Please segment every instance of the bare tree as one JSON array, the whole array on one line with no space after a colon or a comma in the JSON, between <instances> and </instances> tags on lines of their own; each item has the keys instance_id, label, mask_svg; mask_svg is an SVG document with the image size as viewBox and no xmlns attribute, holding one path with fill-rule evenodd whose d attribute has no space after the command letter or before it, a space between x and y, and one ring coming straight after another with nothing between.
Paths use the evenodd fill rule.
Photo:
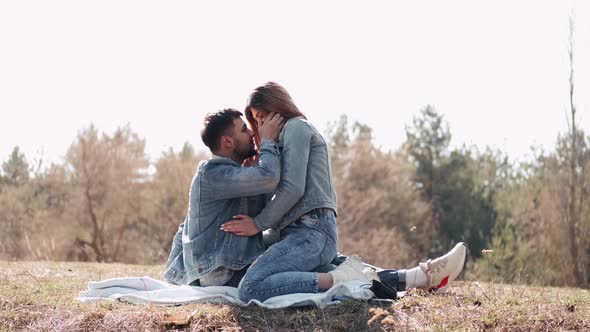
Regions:
<instances>
[{"instance_id":1,"label":"bare tree","mask_svg":"<svg viewBox=\"0 0 590 332\"><path fill-rule=\"evenodd\" d=\"M569 133L570 145L569 168L570 173L568 215L568 228L570 247L570 252L573 268L573 272L576 284L580 285L583 281L583 277L579 262L579 240L580 226L579 226L581 210L581 204L584 199L580 184L578 174L579 168L579 148L578 143L579 137L576 125L576 108L574 102L574 51L575 41L574 37L575 29L575 22L573 16L570 16L569 23L569 41L568 56L570 65L569 84L569 108L570 114Z\"/></svg>"},{"instance_id":2,"label":"bare tree","mask_svg":"<svg viewBox=\"0 0 590 332\"><path fill-rule=\"evenodd\" d=\"M102 133L101 137L93 126L79 134L78 140L69 148L66 159L77 201L72 204L73 218L77 219L82 227L75 243L79 246L75 250L90 248L97 261L119 261L123 252L134 243L129 233L139 228L138 224L147 219L142 216L142 207L145 203L145 179L148 161L144 151L145 141L139 138L128 127L120 128L111 136Z\"/></svg>"}]
</instances>

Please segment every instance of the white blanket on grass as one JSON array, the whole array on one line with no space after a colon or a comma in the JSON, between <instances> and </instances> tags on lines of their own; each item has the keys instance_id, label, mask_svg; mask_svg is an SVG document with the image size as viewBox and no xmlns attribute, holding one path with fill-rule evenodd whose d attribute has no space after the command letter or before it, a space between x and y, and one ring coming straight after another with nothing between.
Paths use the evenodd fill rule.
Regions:
<instances>
[{"instance_id":1,"label":"white blanket on grass","mask_svg":"<svg viewBox=\"0 0 590 332\"><path fill-rule=\"evenodd\" d=\"M103 300L118 301L140 304L153 304L167 306L195 303L228 303L240 305L256 305L266 308L280 308L306 306L315 306L319 308L324 308L329 305L352 299L368 300L374 297L373 291L369 290L370 285L361 281L351 281L334 286L326 292L320 293L302 293L283 295L270 298L263 302L252 300L246 303L239 300L237 288L224 286L201 287L184 285L178 286L147 277L127 277L125 278L114 278L101 281L88 283L88 290L80 292L77 300L84 302L94 302Z\"/></svg>"}]
</instances>

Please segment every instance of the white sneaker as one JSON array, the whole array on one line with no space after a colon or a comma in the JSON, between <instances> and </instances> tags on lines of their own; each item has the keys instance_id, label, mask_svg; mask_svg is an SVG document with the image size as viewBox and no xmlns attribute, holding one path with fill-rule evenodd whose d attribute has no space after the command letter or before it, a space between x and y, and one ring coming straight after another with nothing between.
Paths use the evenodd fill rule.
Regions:
<instances>
[{"instance_id":1,"label":"white sneaker","mask_svg":"<svg viewBox=\"0 0 590 332\"><path fill-rule=\"evenodd\" d=\"M353 280L359 280L370 284L372 280L379 280L379 278L374 270L367 267L361 261L359 256L354 255L347 257L347 259L335 269L329 272L333 278L333 285L336 285L345 282Z\"/></svg>"},{"instance_id":2,"label":"white sneaker","mask_svg":"<svg viewBox=\"0 0 590 332\"><path fill-rule=\"evenodd\" d=\"M467 247L465 243L461 242L446 254L433 260L429 260L424 263L420 263L420 267L427 277L427 287L423 287L431 292L440 292L446 290L447 286L460 274L464 266L467 253Z\"/></svg>"}]
</instances>

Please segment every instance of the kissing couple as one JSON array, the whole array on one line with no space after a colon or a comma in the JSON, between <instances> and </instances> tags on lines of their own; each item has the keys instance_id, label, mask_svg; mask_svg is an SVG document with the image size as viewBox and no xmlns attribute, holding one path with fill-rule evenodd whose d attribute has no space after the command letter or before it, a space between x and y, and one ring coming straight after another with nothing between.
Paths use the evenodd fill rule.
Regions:
<instances>
[{"instance_id":1,"label":"kissing couple","mask_svg":"<svg viewBox=\"0 0 590 332\"><path fill-rule=\"evenodd\" d=\"M240 299L245 302L254 299L262 301L275 296L296 293L312 293L323 292L340 283L355 280L380 285L394 292L414 288L436 291L444 290L463 270L467 252L465 243L460 242L446 254L408 269L385 269L365 264L356 256L345 256L338 253L337 197L333 183L328 147L323 137L298 108L285 88L273 81L258 87L250 94L244 114L234 109L227 109L207 114L201 133L202 140L212 153L211 159L200 161L190 187L188 213L175 234L165 273L166 280L171 284L202 286L230 286L238 288Z\"/></svg>"}]
</instances>

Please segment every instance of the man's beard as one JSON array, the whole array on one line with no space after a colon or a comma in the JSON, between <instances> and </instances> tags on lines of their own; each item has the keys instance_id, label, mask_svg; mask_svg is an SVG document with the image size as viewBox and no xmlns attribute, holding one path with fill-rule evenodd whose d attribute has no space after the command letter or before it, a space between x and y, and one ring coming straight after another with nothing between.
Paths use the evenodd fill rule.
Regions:
<instances>
[{"instance_id":1,"label":"man's beard","mask_svg":"<svg viewBox=\"0 0 590 332\"><path fill-rule=\"evenodd\" d=\"M240 159L243 161L256 155L257 152L255 148L254 144L249 144L249 150L247 151L241 152L239 155Z\"/></svg>"}]
</instances>

